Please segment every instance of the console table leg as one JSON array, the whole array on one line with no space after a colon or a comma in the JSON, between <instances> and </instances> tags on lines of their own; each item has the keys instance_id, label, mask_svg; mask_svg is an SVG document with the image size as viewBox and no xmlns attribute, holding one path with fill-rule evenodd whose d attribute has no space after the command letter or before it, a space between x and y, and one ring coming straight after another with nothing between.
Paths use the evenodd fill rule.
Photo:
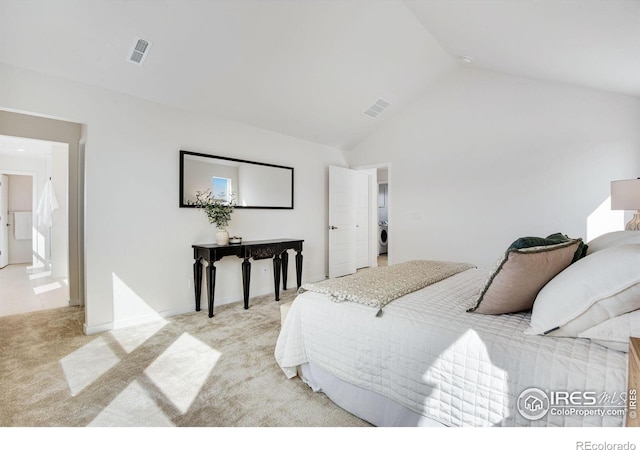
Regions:
<instances>
[{"instance_id":1,"label":"console table leg","mask_svg":"<svg viewBox=\"0 0 640 450\"><path fill-rule=\"evenodd\" d=\"M287 290L287 286L288 264L288 251L286 250L282 253L281 257L282 263L282 288L283 290Z\"/></svg>"},{"instance_id":2,"label":"console table leg","mask_svg":"<svg viewBox=\"0 0 640 450\"><path fill-rule=\"evenodd\" d=\"M296 271L297 283L297 287L299 290L301 286L302 272L303 257L300 250L296 250Z\"/></svg>"},{"instance_id":3,"label":"console table leg","mask_svg":"<svg viewBox=\"0 0 640 450\"><path fill-rule=\"evenodd\" d=\"M275 300L279 302L280 281L281 263L281 259L280 255L276 254L273 258L273 268L274 280L275 296Z\"/></svg>"},{"instance_id":4,"label":"console table leg","mask_svg":"<svg viewBox=\"0 0 640 450\"><path fill-rule=\"evenodd\" d=\"M214 306L215 284L216 272L216 268L213 262L209 262L207 270L207 280L208 302L209 313L208 315L210 318L214 316L213 310Z\"/></svg>"},{"instance_id":5,"label":"console table leg","mask_svg":"<svg viewBox=\"0 0 640 450\"><path fill-rule=\"evenodd\" d=\"M249 308L250 279L251 271L251 264L248 258L245 258L242 264L243 293L244 295L244 308L245 310Z\"/></svg>"},{"instance_id":6,"label":"console table leg","mask_svg":"<svg viewBox=\"0 0 640 450\"><path fill-rule=\"evenodd\" d=\"M201 300L202 278L202 267L201 258L197 258L193 266L194 272L194 281L195 303L195 311L201 311Z\"/></svg>"}]
</instances>

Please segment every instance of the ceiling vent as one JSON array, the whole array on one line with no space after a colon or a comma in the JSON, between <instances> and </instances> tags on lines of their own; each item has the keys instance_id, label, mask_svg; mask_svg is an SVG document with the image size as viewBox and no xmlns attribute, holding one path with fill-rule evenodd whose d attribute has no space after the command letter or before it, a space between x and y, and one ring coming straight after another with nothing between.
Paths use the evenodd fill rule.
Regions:
<instances>
[{"instance_id":1,"label":"ceiling vent","mask_svg":"<svg viewBox=\"0 0 640 450\"><path fill-rule=\"evenodd\" d=\"M371 105L368 109L364 111L364 114L370 117L375 118L383 112L390 104L389 102L381 98L379 98L376 102Z\"/></svg>"},{"instance_id":2,"label":"ceiling vent","mask_svg":"<svg viewBox=\"0 0 640 450\"><path fill-rule=\"evenodd\" d=\"M149 41L140 38L136 38L131 49L128 60L133 63L140 65L143 63L151 47L152 43Z\"/></svg>"}]
</instances>

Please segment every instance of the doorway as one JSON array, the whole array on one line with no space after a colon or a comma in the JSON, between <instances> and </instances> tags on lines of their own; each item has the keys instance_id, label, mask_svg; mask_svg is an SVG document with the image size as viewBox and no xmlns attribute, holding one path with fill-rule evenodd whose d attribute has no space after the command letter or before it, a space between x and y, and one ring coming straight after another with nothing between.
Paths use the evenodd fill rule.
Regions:
<instances>
[{"instance_id":1,"label":"doorway","mask_svg":"<svg viewBox=\"0 0 640 450\"><path fill-rule=\"evenodd\" d=\"M329 173L328 277L333 278L351 274L362 268L388 265L388 225L382 234L379 207L380 184L378 177L386 183L387 189L383 197L386 207L384 221L388 224L389 218L389 164L372 167L360 167L352 169L330 166ZM381 251L381 236L385 241L384 250Z\"/></svg>"},{"instance_id":2,"label":"doorway","mask_svg":"<svg viewBox=\"0 0 640 450\"><path fill-rule=\"evenodd\" d=\"M389 242L389 197L388 193L389 189L388 176L388 167L379 167L377 170L378 196L378 207L377 211L378 227L378 254L377 258L378 262L378 266L384 266L388 265Z\"/></svg>"},{"instance_id":3,"label":"doorway","mask_svg":"<svg viewBox=\"0 0 640 450\"><path fill-rule=\"evenodd\" d=\"M68 215L68 145L59 143L0 135L0 187L4 201L0 201L0 217L6 218L0 238L4 266L0 270L0 316L11 315L54 308L69 306Z\"/></svg>"}]
</instances>

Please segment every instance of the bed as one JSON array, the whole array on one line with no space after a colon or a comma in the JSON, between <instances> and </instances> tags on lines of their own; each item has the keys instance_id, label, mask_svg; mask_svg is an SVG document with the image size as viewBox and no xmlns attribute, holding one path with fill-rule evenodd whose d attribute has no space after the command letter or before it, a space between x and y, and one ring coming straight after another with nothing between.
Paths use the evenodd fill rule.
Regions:
<instances>
[{"instance_id":1,"label":"bed","mask_svg":"<svg viewBox=\"0 0 640 450\"><path fill-rule=\"evenodd\" d=\"M333 293L307 285L292 303L283 323L275 348L275 358L288 379L299 375L313 390L323 392L339 406L376 426L623 426L626 410L628 336L640 334L640 275L623 268L640 263L640 236L616 231L583 246L581 239L560 242L532 240L517 249L510 246L492 270L470 267L377 305L336 297Z\"/></svg>"}]
</instances>

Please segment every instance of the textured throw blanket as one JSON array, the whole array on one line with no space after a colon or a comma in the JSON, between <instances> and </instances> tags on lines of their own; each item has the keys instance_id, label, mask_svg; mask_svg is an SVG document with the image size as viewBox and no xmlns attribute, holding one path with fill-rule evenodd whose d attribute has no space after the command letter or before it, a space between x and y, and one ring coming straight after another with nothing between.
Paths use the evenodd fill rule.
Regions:
<instances>
[{"instance_id":1,"label":"textured throw blanket","mask_svg":"<svg viewBox=\"0 0 640 450\"><path fill-rule=\"evenodd\" d=\"M415 260L395 265L366 269L349 276L331 279L315 283L307 283L301 286L299 292L312 291L325 294L332 300L336 302L349 301L360 303L378 308L377 316L381 314L383 307L392 301L402 296L420 289L476 266L465 263Z\"/></svg>"}]
</instances>

